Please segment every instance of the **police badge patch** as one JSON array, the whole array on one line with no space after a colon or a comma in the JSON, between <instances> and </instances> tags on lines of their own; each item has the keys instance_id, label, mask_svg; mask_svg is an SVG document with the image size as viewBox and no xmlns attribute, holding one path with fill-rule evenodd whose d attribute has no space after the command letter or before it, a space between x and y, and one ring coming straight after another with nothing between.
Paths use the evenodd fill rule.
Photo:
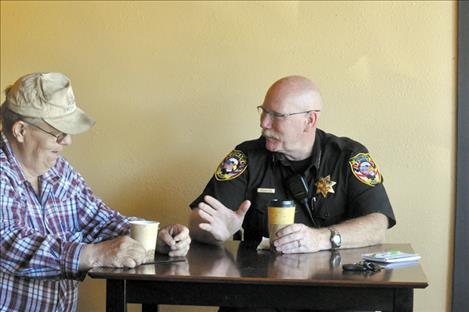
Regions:
<instances>
[{"instance_id":1,"label":"police badge patch","mask_svg":"<svg viewBox=\"0 0 469 312\"><path fill-rule=\"evenodd\" d=\"M369 153L359 153L351 158L349 161L353 174L362 182L368 185L373 187L381 182L381 176L379 171L374 161Z\"/></svg>"},{"instance_id":2,"label":"police badge patch","mask_svg":"<svg viewBox=\"0 0 469 312\"><path fill-rule=\"evenodd\" d=\"M247 157L242 151L238 150L234 150L228 154L220 164L215 172L215 176L216 180L221 181L226 181L234 179L241 175L247 167Z\"/></svg>"}]
</instances>

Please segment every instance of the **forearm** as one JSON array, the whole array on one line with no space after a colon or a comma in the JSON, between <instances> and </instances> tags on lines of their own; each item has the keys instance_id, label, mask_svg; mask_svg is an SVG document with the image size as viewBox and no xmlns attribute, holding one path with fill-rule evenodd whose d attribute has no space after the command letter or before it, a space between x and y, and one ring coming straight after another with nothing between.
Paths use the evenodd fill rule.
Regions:
<instances>
[{"instance_id":1,"label":"forearm","mask_svg":"<svg viewBox=\"0 0 469 312\"><path fill-rule=\"evenodd\" d=\"M386 229L388 228L388 220L386 216L380 213L372 213L367 215L347 220L342 223L332 226L340 233L342 240L341 248L352 248L368 246L379 244L384 242ZM327 228L322 228L327 231L321 240L321 247L328 247L320 249L330 249L331 245L329 240L330 232Z\"/></svg>"},{"instance_id":2,"label":"forearm","mask_svg":"<svg viewBox=\"0 0 469 312\"><path fill-rule=\"evenodd\" d=\"M88 270L94 266L93 263L95 262L94 257L95 253L93 249L93 244L85 244L81 250L79 258L79 271L83 272Z\"/></svg>"},{"instance_id":3,"label":"forearm","mask_svg":"<svg viewBox=\"0 0 469 312\"><path fill-rule=\"evenodd\" d=\"M29 229L10 229L6 230L4 229L0 231L1 240L0 241L0 264L1 270L19 276L38 278L60 276L73 279L78 277L78 262L80 252L82 245L78 243L65 241L53 235L42 235Z\"/></svg>"},{"instance_id":4,"label":"forearm","mask_svg":"<svg viewBox=\"0 0 469 312\"><path fill-rule=\"evenodd\" d=\"M103 202L98 199L90 200L93 198L90 197L80 205L87 208L80 209L81 230L83 233L83 242L88 243L95 243L108 240L123 235L127 235L129 231L129 227L127 218L106 206Z\"/></svg>"}]
</instances>

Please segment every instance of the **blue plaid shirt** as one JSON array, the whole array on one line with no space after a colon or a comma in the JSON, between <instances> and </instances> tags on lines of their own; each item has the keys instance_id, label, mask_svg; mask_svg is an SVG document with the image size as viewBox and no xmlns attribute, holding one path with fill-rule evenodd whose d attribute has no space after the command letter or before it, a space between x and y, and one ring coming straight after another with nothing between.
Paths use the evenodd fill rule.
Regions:
<instances>
[{"instance_id":1,"label":"blue plaid shirt","mask_svg":"<svg viewBox=\"0 0 469 312\"><path fill-rule=\"evenodd\" d=\"M78 271L79 256L84 244L95 243L128 233L128 222L126 218L106 206L100 199L95 196L80 174L72 168L64 158L59 157L55 165L40 177L40 195L36 195L30 183L25 179L20 166L4 134L0 132L0 291L0 311L76 311L78 296L78 285L84 274Z\"/></svg>"}]
</instances>

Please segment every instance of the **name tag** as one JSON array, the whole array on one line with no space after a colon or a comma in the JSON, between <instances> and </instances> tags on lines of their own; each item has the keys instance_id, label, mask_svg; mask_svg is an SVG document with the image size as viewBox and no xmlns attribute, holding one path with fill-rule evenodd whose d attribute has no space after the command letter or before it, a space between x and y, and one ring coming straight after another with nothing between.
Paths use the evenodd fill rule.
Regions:
<instances>
[{"instance_id":1,"label":"name tag","mask_svg":"<svg viewBox=\"0 0 469 312\"><path fill-rule=\"evenodd\" d=\"M273 194L275 193L275 189L273 188L258 188L257 191L259 193L268 193Z\"/></svg>"}]
</instances>

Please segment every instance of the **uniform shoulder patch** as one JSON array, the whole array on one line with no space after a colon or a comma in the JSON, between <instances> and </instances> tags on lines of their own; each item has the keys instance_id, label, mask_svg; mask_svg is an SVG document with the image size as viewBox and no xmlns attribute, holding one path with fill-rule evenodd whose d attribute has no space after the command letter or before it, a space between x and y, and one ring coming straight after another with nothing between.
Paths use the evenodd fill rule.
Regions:
<instances>
[{"instance_id":1,"label":"uniform shoulder patch","mask_svg":"<svg viewBox=\"0 0 469 312\"><path fill-rule=\"evenodd\" d=\"M234 150L228 154L223 160L217 168L214 175L217 181L226 181L234 179L241 175L246 169L248 164L247 157L242 151L238 150Z\"/></svg>"},{"instance_id":2,"label":"uniform shoulder patch","mask_svg":"<svg viewBox=\"0 0 469 312\"><path fill-rule=\"evenodd\" d=\"M373 187L378 184L382 181L381 175L374 161L369 153L360 153L350 158L349 162L352 171L356 178L363 183Z\"/></svg>"}]
</instances>

